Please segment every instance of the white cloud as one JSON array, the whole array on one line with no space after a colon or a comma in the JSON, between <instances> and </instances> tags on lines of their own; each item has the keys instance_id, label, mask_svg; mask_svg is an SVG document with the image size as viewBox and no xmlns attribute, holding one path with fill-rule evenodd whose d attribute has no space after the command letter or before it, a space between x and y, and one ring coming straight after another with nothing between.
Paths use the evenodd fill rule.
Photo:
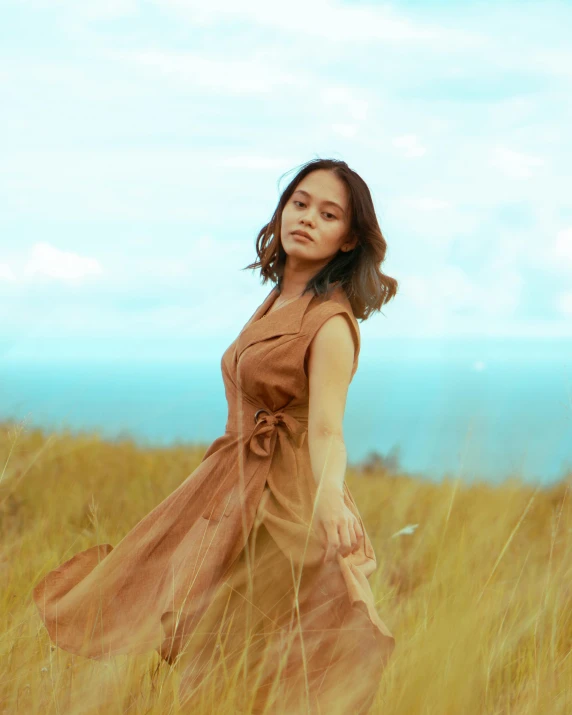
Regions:
<instances>
[{"instance_id":1,"label":"white cloud","mask_svg":"<svg viewBox=\"0 0 572 715\"><path fill-rule=\"evenodd\" d=\"M477 297L474 286L466 272L454 265L444 265L432 270L428 270L426 274L409 274L400 276L400 294L419 309L432 311L436 309L441 311L447 303L456 308L462 308L473 305Z\"/></svg>"},{"instance_id":2,"label":"white cloud","mask_svg":"<svg viewBox=\"0 0 572 715\"><path fill-rule=\"evenodd\" d=\"M34 7L46 7L52 10L57 6L70 12L75 16L88 20L110 19L132 15L137 11L139 2L136 0L82 0L80 3L75 0L60 0L56 3L51 0L20 0L19 5L30 5Z\"/></svg>"},{"instance_id":3,"label":"white cloud","mask_svg":"<svg viewBox=\"0 0 572 715\"><path fill-rule=\"evenodd\" d=\"M291 0L285 8L262 0L249 0L238 4L232 0L211 0L207 3L202 0L161 0L161 7L168 5L184 13L194 25L243 20L245 24L263 26L282 33L289 32L301 37L307 36L323 38L329 42L345 43L358 41L379 40L389 43L428 43L434 50L446 52L453 49L463 49L474 46L480 46L483 40L478 34L469 31L421 22L414 22L394 12L389 6L361 5L344 5L327 0Z\"/></svg>"},{"instance_id":4,"label":"white cloud","mask_svg":"<svg viewBox=\"0 0 572 715\"><path fill-rule=\"evenodd\" d=\"M401 150L405 158L416 158L425 155L426 151L426 147L422 146L417 135L413 134L406 134L394 138L392 141L393 146Z\"/></svg>"},{"instance_id":5,"label":"white cloud","mask_svg":"<svg viewBox=\"0 0 572 715\"><path fill-rule=\"evenodd\" d=\"M14 273L9 265L5 263L0 263L0 280L10 282L15 282L16 278Z\"/></svg>"},{"instance_id":6,"label":"white cloud","mask_svg":"<svg viewBox=\"0 0 572 715\"><path fill-rule=\"evenodd\" d=\"M473 306L492 318L512 316L520 303L524 281L519 271L515 269L504 269L499 271L481 272L474 283L476 299Z\"/></svg>"},{"instance_id":7,"label":"white cloud","mask_svg":"<svg viewBox=\"0 0 572 715\"><path fill-rule=\"evenodd\" d=\"M543 166L545 162L543 158L530 155L508 149L505 147L497 147L492 150L490 165L498 169L505 175L510 178L517 179L527 179L533 176L535 167Z\"/></svg>"},{"instance_id":8,"label":"white cloud","mask_svg":"<svg viewBox=\"0 0 572 715\"><path fill-rule=\"evenodd\" d=\"M241 239L218 240L206 234L189 238L184 245L176 248L166 247L159 256L148 255L132 256L126 252L118 256L109 272L109 278L117 285L125 286L135 295L145 294L146 287L168 284L170 286L179 285L184 292L180 295L192 296L193 300L210 302L221 294L221 283L227 284L236 281L236 285L249 278L247 274L240 274L240 268L253 260L251 246ZM214 280L213 273L215 263L218 279Z\"/></svg>"},{"instance_id":9,"label":"white cloud","mask_svg":"<svg viewBox=\"0 0 572 715\"><path fill-rule=\"evenodd\" d=\"M260 170L275 169L282 170L290 164L290 159L270 156L242 155L235 155L233 156L213 157L211 161L211 166L216 166L232 168L255 170Z\"/></svg>"},{"instance_id":10,"label":"white cloud","mask_svg":"<svg viewBox=\"0 0 572 715\"><path fill-rule=\"evenodd\" d=\"M331 124L331 130L336 134L345 138L350 138L355 137L359 130L359 125L355 124L341 123Z\"/></svg>"},{"instance_id":11,"label":"white cloud","mask_svg":"<svg viewBox=\"0 0 572 715\"><path fill-rule=\"evenodd\" d=\"M535 324L528 320L520 321L514 316L521 299L523 280L518 272L482 271L473 277L457 265L436 263L426 265L424 269L414 273L400 273L396 275L400 283L397 299L385 309L389 321L374 321L363 329L379 336L414 336L420 338L451 335L466 336L478 334L485 335L541 335L543 329L541 321ZM562 323L557 324L553 322L546 326L546 332L555 335L570 334L570 328Z\"/></svg>"},{"instance_id":12,"label":"white cloud","mask_svg":"<svg viewBox=\"0 0 572 715\"><path fill-rule=\"evenodd\" d=\"M483 273L474 279L458 266L447 264L427 269L426 273L400 275L400 286L399 293L421 313L437 314L443 317L468 310L473 309L484 314L506 316L513 314L519 303L523 284L522 276L515 270Z\"/></svg>"},{"instance_id":13,"label":"white cloud","mask_svg":"<svg viewBox=\"0 0 572 715\"><path fill-rule=\"evenodd\" d=\"M572 228L568 228L558 232L554 244L553 250L555 259L559 262L563 261L572 264Z\"/></svg>"},{"instance_id":14,"label":"white cloud","mask_svg":"<svg viewBox=\"0 0 572 715\"><path fill-rule=\"evenodd\" d=\"M183 80L187 89L192 85L203 89L223 91L232 94L265 94L280 86L289 85L303 86L307 80L277 66L266 53L260 51L251 59L224 58L202 55L197 53L151 50L149 51L109 51L110 55L152 70L174 79Z\"/></svg>"},{"instance_id":15,"label":"white cloud","mask_svg":"<svg viewBox=\"0 0 572 715\"><path fill-rule=\"evenodd\" d=\"M45 242L38 242L32 248L31 255L23 270L24 276L28 278L45 277L69 283L78 283L90 276L99 275L103 273L102 267L96 259L61 250Z\"/></svg>"},{"instance_id":16,"label":"white cloud","mask_svg":"<svg viewBox=\"0 0 572 715\"><path fill-rule=\"evenodd\" d=\"M419 198L411 198L403 200L403 204L417 210L428 211L437 211L450 208L452 204L446 200L427 197L421 197Z\"/></svg>"},{"instance_id":17,"label":"white cloud","mask_svg":"<svg viewBox=\"0 0 572 715\"><path fill-rule=\"evenodd\" d=\"M545 229L546 241L542 246L542 250L538 251L538 245L537 241L531 242L529 253L531 257L531 262L541 266L545 270L556 275L564 275L572 285L572 227L562 229L551 231ZM544 219L548 224L550 217Z\"/></svg>"},{"instance_id":18,"label":"white cloud","mask_svg":"<svg viewBox=\"0 0 572 715\"><path fill-rule=\"evenodd\" d=\"M446 262L451 244L458 239L459 234L470 231L476 220L474 216L445 199L427 196L402 196L387 201L383 224L389 236L393 236L392 252L402 252L403 268L411 267L411 260L425 260L422 256L424 250L429 249L434 258L440 255Z\"/></svg>"},{"instance_id":19,"label":"white cloud","mask_svg":"<svg viewBox=\"0 0 572 715\"><path fill-rule=\"evenodd\" d=\"M572 316L572 291L564 291L557 296L557 309L563 314Z\"/></svg>"},{"instance_id":20,"label":"white cloud","mask_svg":"<svg viewBox=\"0 0 572 715\"><path fill-rule=\"evenodd\" d=\"M321 92L321 98L323 103L328 106L341 106L344 110L352 119L362 121L367 118L370 102L360 97L357 91L348 87L331 86L325 89Z\"/></svg>"},{"instance_id":21,"label":"white cloud","mask_svg":"<svg viewBox=\"0 0 572 715\"><path fill-rule=\"evenodd\" d=\"M356 137L361 127L367 120L370 107L370 101L362 96L363 92L350 87L336 86L330 86L320 91L321 107L317 107L314 114L327 122L335 118L330 127L333 134L349 139ZM319 79L313 82L319 85Z\"/></svg>"},{"instance_id":22,"label":"white cloud","mask_svg":"<svg viewBox=\"0 0 572 715\"><path fill-rule=\"evenodd\" d=\"M235 4L227 0L164 0L146 5L134 0L18 0L22 18L33 27L40 14L46 20L41 53L7 55L0 64L0 82L8 99L0 127L11 142L0 167L1 212L24 247L39 239L76 251L76 271L64 270L61 258L37 255L26 268L30 286L20 284L27 255L0 255L0 291L9 296L24 289L32 325L53 293L61 301L61 325L67 325L69 290L61 288L66 277L91 275L81 256L97 256L105 267L105 281L85 281L74 307L80 325L89 300L105 325L116 314L118 336L135 312L163 335L194 329L204 310L186 312L177 305L206 306L239 323L257 297L254 274L239 269L252 259L253 234L274 206L277 177L312 154L341 156L361 171L383 211L381 222L389 244L389 273L402 281L403 299L390 306L403 332L520 331L571 331L567 277L572 274L572 229L561 223L571 206L565 183L571 157L565 138L570 119L565 80L572 70L565 36L566 14L551 7L515 19L514 10L500 4L483 15L461 6L452 12L373 3L339 3L334 0L294 1L285 9L260 1ZM522 288L521 272L556 303L527 304L516 316ZM213 283L213 256L228 288L223 301L219 282ZM243 240L233 243L201 237L210 232ZM112 21L135 11L134 24ZM50 285L33 285L39 275L53 278ZM391 326L379 319L380 332ZM100 295L110 308L104 315Z\"/></svg>"}]
</instances>

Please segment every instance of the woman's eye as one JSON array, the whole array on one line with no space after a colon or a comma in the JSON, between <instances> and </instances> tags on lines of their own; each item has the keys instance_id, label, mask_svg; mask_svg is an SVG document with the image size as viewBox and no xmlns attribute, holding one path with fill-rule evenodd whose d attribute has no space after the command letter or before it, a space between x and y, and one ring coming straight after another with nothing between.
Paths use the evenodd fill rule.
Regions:
<instances>
[{"instance_id":1,"label":"woman's eye","mask_svg":"<svg viewBox=\"0 0 572 715\"><path fill-rule=\"evenodd\" d=\"M328 212L325 212L327 216L331 217L332 219L336 218L336 216ZM301 204L302 206L304 205L303 202L296 200L294 200L294 204Z\"/></svg>"}]
</instances>

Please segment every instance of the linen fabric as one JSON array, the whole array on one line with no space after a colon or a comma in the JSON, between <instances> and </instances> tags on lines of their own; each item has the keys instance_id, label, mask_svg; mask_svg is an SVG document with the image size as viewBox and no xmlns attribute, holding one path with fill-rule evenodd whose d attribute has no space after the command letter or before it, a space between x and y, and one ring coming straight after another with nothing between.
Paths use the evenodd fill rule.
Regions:
<instances>
[{"instance_id":1,"label":"linen fabric","mask_svg":"<svg viewBox=\"0 0 572 715\"><path fill-rule=\"evenodd\" d=\"M365 536L361 550L323 564L324 546L312 517L317 485L311 467L307 436L309 396L307 367L309 346L318 329L337 313L346 317L353 336L355 352L351 378L356 374L360 349L360 329L344 289L336 284L328 296L316 296L311 292L265 315L279 294L274 287L222 356L221 365L228 410L225 432L211 444L196 469L171 494L139 521L116 546L101 543L77 554L44 576L35 587L32 595L52 641L66 651L94 659L156 650L167 663L182 663L186 692L190 694L224 660L226 666L241 661L253 676L253 694L260 709L269 697L296 712L362 712L371 707L382 673L395 646L395 638L379 616L368 579L378 566L374 550L351 492L344 483L344 501L360 522Z\"/></svg>"}]
</instances>

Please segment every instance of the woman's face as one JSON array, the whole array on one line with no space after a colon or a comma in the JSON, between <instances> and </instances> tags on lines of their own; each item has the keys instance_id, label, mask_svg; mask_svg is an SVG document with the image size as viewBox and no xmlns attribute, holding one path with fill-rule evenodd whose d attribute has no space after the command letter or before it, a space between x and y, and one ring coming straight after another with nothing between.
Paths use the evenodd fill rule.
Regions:
<instances>
[{"instance_id":1,"label":"woman's face","mask_svg":"<svg viewBox=\"0 0 572 715\"><path fill-rule=\"evenodd\" d=\"M312 172L302 179L283 209L281 225L281 242L290 262L294 261L298 265L314 264L319 268L328 263L343 246L347 250L355 245L358 239L346 240L350 223L348 204L348 193L346 185L331 171L320 169ZM294 231L304 231L310 236L309 240L293 234Z\"/></svg>"}]
</instances>

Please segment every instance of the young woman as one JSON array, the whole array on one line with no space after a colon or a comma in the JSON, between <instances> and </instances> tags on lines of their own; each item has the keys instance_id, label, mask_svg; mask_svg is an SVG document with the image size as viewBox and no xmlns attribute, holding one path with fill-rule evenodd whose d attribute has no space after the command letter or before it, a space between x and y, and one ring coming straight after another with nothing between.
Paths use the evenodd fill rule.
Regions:
<instances>
[{"instance_id":1,"label":"young woman","mask_svg":"<svg viewBox=\"0 0 572 715\"><path fill-rule=\"evenodd\" d=\"M366 713L371 706L384 668L396 642L378 614L368 579L376 567L375 554L356 505L344 480L347 461L342 425L348 386L356 371L360 346L359 319L365 319L396 295L398 283L380 271L387 250L365 182L341 160L315 160L305 164L284 191L271 221L262 228L256 241L258 260L249 266L275 285L222 357L221 364L229 410L225 433L212 443L198 466L179 487L133 528L114 548L106 543L81 552L44 577L34 588L34 599L52 640L65 650L96 659L122 653L141 653L156 649L166 662L181 665L183 697L191 699L196 688L210 678L247 678L248 707L257 712Z\"/></svg>"}]
</instances>

